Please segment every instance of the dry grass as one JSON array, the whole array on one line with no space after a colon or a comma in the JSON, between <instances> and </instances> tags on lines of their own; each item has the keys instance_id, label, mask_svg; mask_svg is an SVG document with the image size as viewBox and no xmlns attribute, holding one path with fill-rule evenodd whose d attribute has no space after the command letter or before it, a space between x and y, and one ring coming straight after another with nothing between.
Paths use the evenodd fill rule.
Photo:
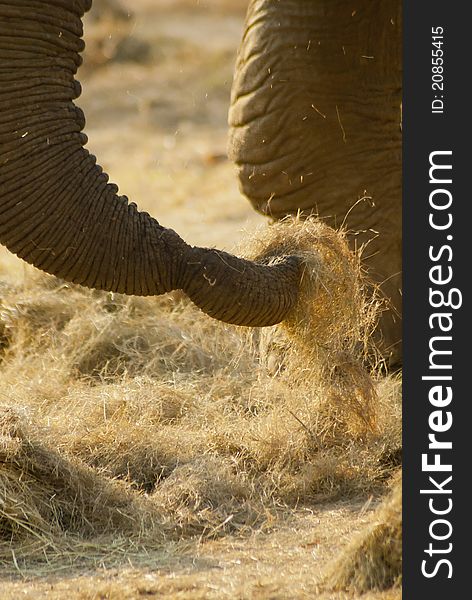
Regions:
<instances>
[{"instance_id":1,"label":"dry grass","mask_svg":"<svg viewBox=\"0 0 472 600\"><path fill-rule=\"evenodd\" d=\"M334 407L338 407L340 420L346 411L346 426L357 427L362 434L375 428L375 392L369 368L369 362L375 361L375 368L380 368L379 357L372 343L372 335L381 306L380 301L364 276L361 265L361 250L356 254L349 250L344 232L331 229L318 220L312 219L302 222L296 218L288 218L261 231L251 242L251 249L248 253L251 258L275 257L285 254L295 254L302 259L304 266L300 296L295 308L281 326L260 332L266 347L274 340L284 356L279 359L277 369L288 368L291 380L323 382L323 394L329 389L330 393L326 396L331 421ZM352 428L347 434L354 434Z\"/></svg>"},{"instance_id":2,"label":"dry grass","mask_svg":"<svg viewBox=\"0 0 472 600\"><path fill-rule=\"evenodd\" d=\"M375 512L368 527L356 536L340 557L329 567L327 578L329 586L338 590L348 589L362 593L372 589L384 590L393 586L400 587L402 579L402 497L401 478L397 476L397 481L390 495Z\"/></svg>"},{"instance_id":3,"label":"dry grass","mask_svg":"<svg viewBox=\"0 0 472 600\"><path fill-rule=\"evenodd\" d=\"M363 279L358 258L347 251L343 236L314 221L303 226L295 220L248 235L252 242L243 252L254 257L297 252L307 263L301 301L285 325L261 330L240 329L211 321L177 293L164 297L143 299L93 292L41 274L4 254L0 255L0 555L2 598L134 598L142 596L180 598L353 598L354 591L323 591L319 586L323 566L367 520L366 499L382 497L399 462L401 445L401 380L383 373L370 340L379 305ZM232 69L246 2L242 0L135 0L129 17L96 0L86 28L88 48L80 77L85 89L80 101L87 115L91 149L130 197L195 244L231 247L246 223L262 221L238 194L232 167L225 160L226 117ZM371 546L371 584L377 585L375 556L386 554L381 546ZM365 598L398 598L398 591L367 594ZM352 576L340 586L354 588Z\"/></svg>"},{"instance_id":4,"label":"dry grass","mask_svg":"<svg viewBox=\"0 0 472 600\"><path fill-rule=\"evenodd\" d=\"M31 270L22 285L5 284L2 292L1 319L4 342L1 363L2 393L0 477L1 487L0 560L5 568L45 570L59 560L103 562L112 566L124 556L192 538L211 539L273 528L290 507L313 506L323 502L381 492L396 463L395 455L400 445L399 382L368 373L365 352L375 307L366 295L357 257L348 252L344 237L316 221L295 221L261 231L251 253L298 251L307 263L301 302L285 324L270 331L277 344L268 344L265 331L240 329L211 321L178 294L152 299L128 298L85 290ZM275 373L267 368L268 354L275 348L279 365ZM265 237L267 250L260 250Z\"/></svg>"},{"instance_id":5,"label":"dry grass","mask_svg":"<svg viewBox=\"0 0 472 600\"><path fill-rule=\"evenodd\" d=\"M0 519L0 537L2 541L2 560L17 561L38 553L57 552L59 548L66 549L79 540L85 541L97 536L110 534L117 538L120 534L132 537L140 534L140 528L156 529L154 521L158 516L157 511L149 508L144 499L132 494L128 488L115 481L108 480L76 458L64 457L49 446L38 441L39 433L29 428L15 409L3 407L0 419L1 435L0 459L2 466L0 473L1 498Z\"/></svg>"}]
</instances>

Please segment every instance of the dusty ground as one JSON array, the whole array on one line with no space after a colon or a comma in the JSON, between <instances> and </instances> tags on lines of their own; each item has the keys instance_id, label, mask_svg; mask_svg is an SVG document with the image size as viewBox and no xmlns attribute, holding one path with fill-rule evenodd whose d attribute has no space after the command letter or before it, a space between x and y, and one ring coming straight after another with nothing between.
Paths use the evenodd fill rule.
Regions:
<instances>
[{"instance_id":1,"label":"dusty ground","mask_svg":"<svg viewBox=\"0 0 472 600\"><path fill-rule=\"evenodd\" d=\"M318 587L323 565L343 548L353 531L366 522L366 512L361 504L341 502L318 509L296 511L293 517L271 534L257 533L245 538L230 537L220 541L202 543L196 542L190 546L169 548L165 552L148 557L144 566L130 564L118 569L98 570L92 572L73 570L69 573L36 579L28 585L18 582L5 585L3 598L25 597L32 600L41 597L57 600L64 598L95 600L130 600L143 597L160 597L186 599L247 599L251 598L276 600L311 598L343 600L354 596L340 592L332 594L324 593ZM398 598L399 592L365 594L361 597L366 600Z\"/></svg>"},{"instance_id":2,"label":"dusty ground","mask_svg":"<svg viewBox=\"0 0 472 600\"><path fill-rule=\"evenodd\" d=\"M90 149L123 192L167 226L172 227L193 244L221 247L230 251L257 226L264 226L264 219L253 212L248 203L239 193L233 168L226 158L226 118L234 59L241 32L246 1L238 0L136 0L127 4L134 14L110 17L97 0L94 9L103 9L103 18L96 20L90 15L86 61L80 76L84 91L79 102L86 114ZM324 567L368 521L374 507L380 502L378 487L373 490L324 503L277 508L282 516L271 525L231 531L215 540L203 535L175 541L144 551L110 549L115 565L103 564L102 554L95 559L93 546L84 559L83 548L75 559L55 557L51 565L25 561L18 563L14 554L0 566L0 599L34 598L75 599L196 598L257 598L278 599L301 598L340 599L361 597L352 593L322 591L320 587ZM16 398L35 397L31 404L40 413L41 401L51 413L46 391L56 385L54 377L47 382L47 365L37 369L24 364L22 374L15 380L11 365L0 376L0 398L8 405ZM25 281L26 295L31 284L31 269L1 249L0 254L0 280L22 286ZM400 597L399 591L367 593L363 598L383 600ZM57 386L65 396L74 392L74 384L61 379ZM44 354L40 361L59 360L60 355ZM27 382L28 372L34 382Z\"/></svg>"}]
</instances>

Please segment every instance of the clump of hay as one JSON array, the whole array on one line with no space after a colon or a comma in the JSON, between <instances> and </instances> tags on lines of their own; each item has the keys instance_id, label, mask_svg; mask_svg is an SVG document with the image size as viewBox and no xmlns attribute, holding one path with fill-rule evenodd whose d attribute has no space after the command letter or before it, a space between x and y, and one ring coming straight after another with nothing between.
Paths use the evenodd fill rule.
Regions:
<instances>
[{"instance_id":1,"label":"clump of hay","mask_svg":"<svg viewBox=\"0 0 472 600\"><path fill-rule=\"evenodd\" d=\"M149 493L179 465L192 459L195 444L182 426L182 422L188 412L199 409L192 394L146 378L136 378L127 381L125 392L124 385L110 384L99 386L77 388L68 398L68 407L71 403L78 405L76 412L79 416L75 425L70 420L68 429L57 431L54 438L74 455L78 456L87 464L108 477L127 481L132 488Z\"/></svg>"},{"instance_id":2,"label":"clump of hay","mask_svg":"<svg viewBox=\"0 0 472 600\"><path fill-rule=\"evenodd\" d=\"M326 397L326 404L318 410L329 412L328 418L335 419L337 429L343 420L351 431L356 420L358 431L364 433L375 428L375 408L376 396L372 378L368 368L368 355L377 357L371 335L377 324L380 302L372 286L365 277L361 267L361 253L350 251L344 232L332 229L317 219L288 218L263 231L252 241L247 253L253 259L260 260L285 255L295 255L301 257L304 267L298 302L280 327L268 329L260 334L264 355L274 362L270 350L278 352L275 372L285 372L285 376L304 385L321 383ZM274 367L269 364L270 371L274 372Z\"/></svg>"},{"instance_id":3,"label":"clump of hay","mask_svg":"<svg viewBox=\"0 0 472 600\"><path fill-rule=\"evenodd\" d=\"M107 535L127 535L138 539L151 529L159 537L159 525L162 521L158 512L150 503L130 492L125 485L104 478L77 459L62 456L55 450L37 439L40 433L31 431L25 416L20 411L7 407L1 407L0 414L0 540L8 557L0 556L0 561L11 557L7 547L31 551L31 546L42 549L69 546L75 535L75 541Z\"/></svg>"},{"instance_id":4,"label":"clump of hay","mask_svg":"<svg viewBox=\"0 0 472 600\"><path fill-rule=\"evenodd\" d=\"M301 257L304 267L299 298L294 308L284 322L284 327L291 339L297 340L298 352L302 346L313 358L314 354L322 361L329 360L338 353L344 354L361 355L368 349L371 334L376 323L379 302L368 290L368 284L361 268L361 252L354 253L349 247L343 230L334 230L316 218L303 219L289 217L262 230L251 241L247 253L256 260L285 255L295 255Z\"/></svg>"},{"instance_id":5,"label":"clump of hay","mask_svg":"<svg viewBox=\"0 0 472 600\"><path fill-rule=\"evenodd\" d=\"M172 515L179 530L187 535L204 533L208 537L212 537L216 534L220 535L224 531L240 531L260 523L263 509L257 510L255 502L250 500L253 493L251 482L237 468L235 463L220 457L207 455L193 460L176 468L172 473L155 491L152 498L163 511Z\"/></svg>"},{"instance_id":6,"label":"clump of hay","mask_svg":"<svg viewBox=\"0 0 472 600\"><path fill-rule=\"evenodd\" d=\"M331 589L354 591L358 593L364 593L370 590L382 590L395 586L400 586L402 579L402 495L401 478L397 477L392 493L382 503L372 516L371 523L355 537L339 558L332 563L328 569L326 578L327 584Z\"/></svg>"}]
</instances>

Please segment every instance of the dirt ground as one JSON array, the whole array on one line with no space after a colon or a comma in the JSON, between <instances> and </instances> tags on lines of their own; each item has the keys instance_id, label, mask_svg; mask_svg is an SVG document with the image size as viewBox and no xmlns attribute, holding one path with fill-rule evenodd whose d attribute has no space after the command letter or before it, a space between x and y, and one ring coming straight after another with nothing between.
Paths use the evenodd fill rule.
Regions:
<instances>
[{"instance_id":1,"label":"dirt ground","mask_svg":"<svg viewBox=\"0 0 472 600\"><path fill-rule=\"evenodd\" d=\"M79 102L87 117L88 146L122 192L166 226L173 228L190 243L232 250L257 227L266 225L263 217L254 213L246 199L239 193L234 168L226 157L227 113L234 60L241 33L246 4L244 0L136 0L124 3L124 14L109 14L106 1L95 0L93 12L87 18L85 63L78 75L84 89ZM380 499L369 494L353 500L341 500L308 508L294 508L274 527L242 534L234 533L215 540L201 538L169 543L160 551L129 553L115 567L78 561L76 565L66 562L51 569L16 565L14 552L10 567L0 571L0 600L35 599L129 600L138 598L213 599L291 599L302 598L339 599L362 597L348 592L325 592L320 586L324 567L366 523ZM0 279L22 281L28 267L0 248ZM362 594L366 600L400 598L400 590Z\"/></svg>"},{"instance_id":2,"label":"dirt ground","mask_svg":"<svg viewBox=\"0 0 472 600\"><path fill-rule=\"evenodd\" d=\"M133 600L138 598L207 599L252 599L289 600L294 599L346 600L357 596L342 592L324 593L319 585L324 564L341 550L354 531L365 524L368 511L359 503L340 502L317 510L295 511L292 519L271 534L259 532L245 538L231 537L219 541L202 543L196 542L188 547L171 547L161 554L150 555L143 565L131 563L120 568L91 571L76 569L67 572L34 579L28 583L21 581L4 583L2 599L26 598L33 600L37 598L91 600ZM397 591L362 594L363 600L391 600L401 597Z\"/></svg>"}]
</instances>

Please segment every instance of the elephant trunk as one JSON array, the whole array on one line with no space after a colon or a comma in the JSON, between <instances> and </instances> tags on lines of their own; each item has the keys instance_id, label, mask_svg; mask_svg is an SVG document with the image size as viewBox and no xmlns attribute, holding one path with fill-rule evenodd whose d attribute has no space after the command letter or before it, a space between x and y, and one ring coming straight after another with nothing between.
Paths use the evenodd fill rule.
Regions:
<instances>
[{"instance_id":1,"label":"elephant trunk","mask_svg":"<svg viewBox=\"0 0 472 600\"><path fill-rule=\"evenodd\" d=\"M301 260L295 256L287 256L271 260L269 264L257 263L239 258L225 252L213 249L193 248L186 262L188 277L183 288L192 301L210 316L229 323L251 326L266 326L276 324L284 319L297 300L302 267Z\"/></svg>"},{"instance_id":2,"label":"elephant trunk","mask_svg":"<svg viewBox=\"0 0 472 600\"><path fill-rule=\"evenodd\" d=\"M80 94L80 85L74 78L81 61L79 54L84 48L81 17L91 6L90 0L46 0L40 3L10 0L0 0L0 242L26 261L47 272L71 282L93 288L135 295L156 295L180 288L204 311L217 319L236 324L259 326L271 325L284 319L296 300L301 271L300 261L294 257L285 257L272 264L253 263L216 250L191 247L172 230L164 228L153 218L119 195L117 186L108 182L108 177L84 146L88 138L82 133L85 122L84 113L72 103Z\"/></svg>"}]
</instances>

